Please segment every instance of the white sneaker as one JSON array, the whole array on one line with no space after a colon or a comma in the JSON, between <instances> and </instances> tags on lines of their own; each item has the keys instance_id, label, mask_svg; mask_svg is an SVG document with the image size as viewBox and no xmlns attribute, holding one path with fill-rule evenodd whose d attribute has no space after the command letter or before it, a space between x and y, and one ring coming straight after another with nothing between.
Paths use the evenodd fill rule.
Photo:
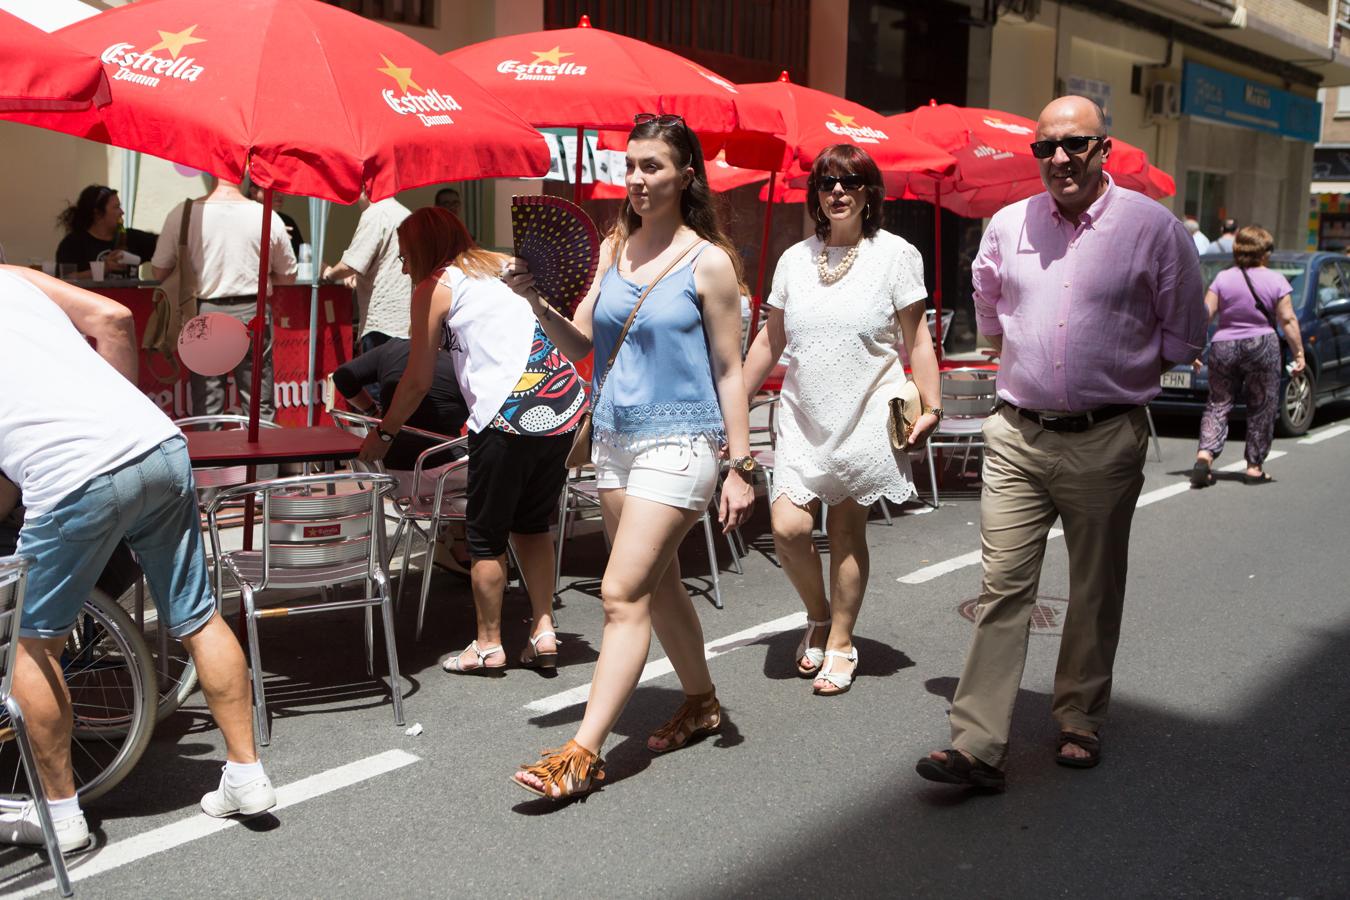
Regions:
<instances>
[{"instance_id":1,"label":"white sneaker","mask_svg":"<svg viewBox=\"0 0 1350 900\"><path fill-rule=\"evenodd\" d=\"M268 778L263 776L236 787L229 786L223 774L220 786L214 791L203 796L201 800L201 808L208 815L219 818L235 815L252 816L259 815L274 807L277 802L276 793Z\"/></svg>"},{"instance_id":2,"label":"white sneaker","mask_svg":"<svg viewBox=\"0 0 1350 900\"><path fill-rule=\"evenodd\" d=\"M34 801L30 800L16 805L6 804L0 815L0 843L40 846L46 845L44 836ZM63 854L69 853L85 848L92 842L85 816L81 814L54 822L59 847Z\"/></svg>"}]
</instances>

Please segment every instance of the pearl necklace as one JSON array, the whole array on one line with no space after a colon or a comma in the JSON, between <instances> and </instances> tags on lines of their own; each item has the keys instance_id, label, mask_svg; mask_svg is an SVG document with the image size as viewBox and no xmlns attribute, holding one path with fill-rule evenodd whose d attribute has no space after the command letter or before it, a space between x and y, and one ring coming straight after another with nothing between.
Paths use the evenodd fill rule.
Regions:
<instances>
[{"instance_id":1,"label":"pearl necklace","mask_svg":"<svg viewBox=\"0 0 1350 900\"><path fill-rule=\"evenodd\" d=\"M823 246L817 260L817 268L821 282L826 285L831 285L843 278L851 268L858 254L861 240L851 246L835 269L830 270L828 263L829 246Z\"/></svg>"}]
</instances>

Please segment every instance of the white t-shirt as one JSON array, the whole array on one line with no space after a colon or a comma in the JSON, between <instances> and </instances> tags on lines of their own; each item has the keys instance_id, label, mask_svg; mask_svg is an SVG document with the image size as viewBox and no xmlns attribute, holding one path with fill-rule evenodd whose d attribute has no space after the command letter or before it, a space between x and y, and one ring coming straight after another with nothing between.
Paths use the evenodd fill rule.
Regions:
<instances>
[{"instance_id":1,"label":"white t-shirt","mask_svg":"<svg viewBox=\"0 0 1350 900\"><path fill-rule=\"evenodd\" d=\"M476 434L488 426L518 383L530 358L537 320L528 302L496 278L469 278L459 267L446 266L439 282L451 288L452 294L451 308L445 324L448 348L451 353L461 392L469 408L468 428Z\"/></svg>"},{"instance_id":2,"label":"white t-shirt","mask_svg":"<svg viewBox=\"0 0 1350 900\"><path fill-rule=\"evenodd\" d=\"M187 243L198 284L198 298L207 300L228 297L257 295L263 206L251 200L208 200L194 200ZM273 284L292 283L296 277L297 265L288 234L280 218L272 212L269 268ZM178 203L167 215L161 230L152 260L152 265L163 270L176 268L183 203Z\"/></svg>"},{"instance_id":3,"label":"white t-shirt","mask_svg":"<svg viewBox=\"0 0 1350 900\"><path fill-rule=\"evenodd\" d=\"M21 488L28 517L48 514L59 502L94 478L138 457L180 431L142 392L99 356L63 311L39 289L20 276L0 270L0 386L0 470Z\"/></svg>"},{"instance_id":4,"label":"white t-shirt","mask_svg":"<svg viewBox=\"0 0 1350 900\"><path fill-rule=\"evenodd\" d=\"M356 285L357 299L361 316L358 339L371 332L379 332L395 338L409 338L411 279L403 271L398 256L397 227L411 212L392 197L371 204L361 214L351 243L340 261L357 272Z\"/></svg>"}]
</instances>

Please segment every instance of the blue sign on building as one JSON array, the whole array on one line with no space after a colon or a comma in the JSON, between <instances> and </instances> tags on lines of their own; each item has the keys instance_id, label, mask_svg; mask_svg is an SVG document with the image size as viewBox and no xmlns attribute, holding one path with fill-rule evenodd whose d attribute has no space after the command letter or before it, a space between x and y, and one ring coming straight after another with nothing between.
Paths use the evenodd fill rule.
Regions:
<instances>
[{"instance_id":1,"label":"blue sign on building","mask_svg":"<svg viewBox=\"0 0 1350 900\"><path fill-rule=\"evenodd\" d=\"M1181 113L1250 128L1313 143L1320 139L1321 103L1275 87L1189 61L1184 64Z\"/></svg>"}]
</instances>

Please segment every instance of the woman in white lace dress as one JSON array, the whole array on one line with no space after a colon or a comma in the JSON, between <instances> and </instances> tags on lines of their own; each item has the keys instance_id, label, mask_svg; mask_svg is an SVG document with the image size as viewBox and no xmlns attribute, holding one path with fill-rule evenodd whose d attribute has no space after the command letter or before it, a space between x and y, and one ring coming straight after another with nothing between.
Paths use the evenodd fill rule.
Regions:
<instances>
[{"instance_id":1,"label":"woman in white lace dress","mask_svg":"<svg viewBox=\"0 0 1350 900\"><path fill-rule=\"evenodd\" d=\"M905 240L880 228L885 191L878 167L864 151L848 143L825 148L815 161L808 184L807 202L817 235L790 247L779 260L774 276L767 323L749 351L743 370L752 397L784 350L788 361L777 418L771 519L777 552L808 613L808 626L797 651L796 668L803 677L812 677L815 694L836 695L849 690L859 660L852 635L868 579L869 560L865 529L869 507L882 497L899 504L914 494L908 455L891 451L887 430L888 404L907 380L896 347L903 340L925 408L915 427L911 441L920 446L940 420L938 367L925 319L923 264L919 252ZM828 597L812 530L819 504L825 504L830 556Z\"/></svg>"}]
</instances>

